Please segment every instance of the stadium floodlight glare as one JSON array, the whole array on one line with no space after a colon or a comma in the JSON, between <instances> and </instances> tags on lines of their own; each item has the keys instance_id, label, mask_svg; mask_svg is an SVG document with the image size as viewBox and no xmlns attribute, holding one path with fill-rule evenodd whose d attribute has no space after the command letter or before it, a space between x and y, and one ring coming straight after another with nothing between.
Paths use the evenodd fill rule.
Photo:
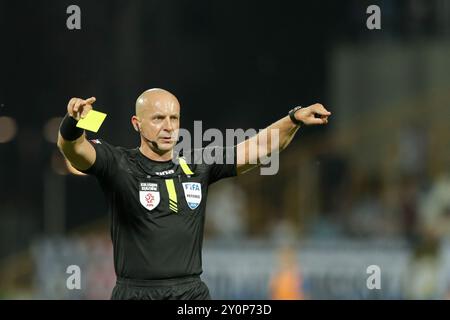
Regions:
<instances>
[{"instance_id":1,"label":"stadium floodlight glare","mask_svg":"<svg viewBox=\"0 0 450 320\"><path fill-rule=\"evenodd\" d=\"M4 116L0 118L0 143L7 143L13 140L15 137L17 133L17 126L16 122L13 118Z\"/></svg>"}]
</instances>

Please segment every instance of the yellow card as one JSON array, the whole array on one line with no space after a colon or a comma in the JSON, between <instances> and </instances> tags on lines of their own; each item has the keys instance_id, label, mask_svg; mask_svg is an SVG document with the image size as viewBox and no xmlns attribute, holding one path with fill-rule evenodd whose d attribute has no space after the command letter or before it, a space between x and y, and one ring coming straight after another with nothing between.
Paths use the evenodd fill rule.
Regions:
<instances>
[{"instance_id":1,"label":"yellow card","mask_svg":"<svg viewBox=\"0 0 450 320\"><path fill-rule=\"evenodd\" d=\"M77 124L77 127L91 131L97 133L100 127L105 119L107 115L107 114L93 110L92 111L91 109L84 119L80 119Z\"/></svg>"}]
</instances>

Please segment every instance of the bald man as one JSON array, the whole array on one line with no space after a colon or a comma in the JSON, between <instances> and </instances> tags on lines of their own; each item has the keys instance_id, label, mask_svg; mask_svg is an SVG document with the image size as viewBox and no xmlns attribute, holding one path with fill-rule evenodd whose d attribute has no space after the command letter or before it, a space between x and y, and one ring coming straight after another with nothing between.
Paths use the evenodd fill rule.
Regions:
<instances>
[{"instance_id":1,"label":"bald man","mask_svg":"<svg viewBox=\"0 0 450 320\"><path fill-rule=\"evenodd\" d=\"M174 157L174 147L177 141L180 122L180 103L174 95L164 89L150 89L141 94L136 101L136 113L131 119L132 126L140 134L140 146L133 149L113 146L101 140L87 140L84 131L76 127L77 121L87 115L96 99L94 97L87 99L72 98L67 105L67 114L61 123L58 139L58 146L62 153L76 169L96 177L106 197L111 220L111 234L114 251L114 262L117 280L111 299L210 299L209 290L200 277L202 270L202 245L208 187L221 179L242 174L259 165L262 154L254 154L249 150L264 149L267 155L286 148L301 125L319 125L328 123L329 112L319 103L305 108L297 107L288 112L287 116L274 123L255 136L231 148L222 148L223 159L212 164L185 161L187 157ZM278 133L279 143L271 143L270 133L273 129ZM264 134L270 139L261 139Z\"/></svg>"}]
</instances>

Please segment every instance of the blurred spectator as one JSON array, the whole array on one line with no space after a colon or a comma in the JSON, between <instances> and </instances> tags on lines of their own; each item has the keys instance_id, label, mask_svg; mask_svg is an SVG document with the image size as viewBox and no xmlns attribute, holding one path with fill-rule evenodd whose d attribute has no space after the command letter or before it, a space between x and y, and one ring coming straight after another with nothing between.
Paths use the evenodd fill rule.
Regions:
<instances>
[{"instance_id":1,"label":"blurred spectator","mask_svg":"<svg viewBox=\"0 0 450 320\"><path fill-rule=\"evenodd\" d=\"M434 183L429 191L422 199L419 206L420 224L425 230L425 232L433 234L438 238L446 237L450 236L450 173L442 176Z\"/></svg>"},{"instance_id":2,"label":"blurred spectator","mask_svg":"<svg viewBox=\"0 0 450 320\"><path fill-rule=\"evenodd\" d=\"M364 237L374 237L384 235L388 232L389 228L387 225L387 217L386 213L387 209L382 202L382 193L383 187L382 182L378 173L373 173L368 176L364 175L357 191L358 194L355 202L352 207L350 217L348 221L348 231L351 236Z\"/></svg>"},{"instance_id":3,"label":"blurred spectator","mask_svg":"<svg viewBox=\"0 0 450 320\"><path fill-rule=\"evenodd\" d=\"M240 188L238 184L230 180L224 180L219 184L215 185L210 189L208 198L206 214L206 234L209 236L224 240L231 240L244 237L245 227L244 223L245 219L246 197L246 193Z\"/></svg>"},{"instance_id":4,"label":"blurred spectator","mask_svg":"<svg viewBox=\"0 0 450 320\"><path fill-rule=\"evenodd\" d=\"M321 142L320 151L316 158L316 162L319 167L319 194L321 207L320 209L323 215L328 215L340 220L345 210L345 205L348 198L348 188L351 170L350 164L347 157L343 153L335 138L331 135L329 135Z\"/></svg>"},{"instance_id":5,"label":"blurred spectator","mask_svg":"<svg viewBox=\"0 0 450 320\"><path fill-rule=\"evenodd\" d=\"M111 291L115 283L116 276L115 276L112 252L112 246L110 241L106 234L104 235L90 236L86 236L79 238L69 238L63 237L48 238L37 242L32 248L32 253L36 270L34 282L34 293L36 298L41 299L109 299ZM66 286L66 281L69 276L66 272L68 266L75 265L79 267L81 272L81 290L69 290Z\"/></svg>"},{"instance_id":6,"label":"blurred spectator","mask_svg":"<svg viewBox=\"0 0 450 320\"><path fill-rule=\"evenodd\" d=\"M409 299L438 299L443 298L445 288L440 284L440 251L439 240L431 234L424 234L422 240L414 247L412 256L403 276L402 283L403 281L404 298Z\"/></svg>"},{"instance_id":7,"label":"blurred spectator","mask_svg":"<svg viewBox=\"0 0 450 320\"><path fill-rule=\"evenodd\" d=\"M419 238L414 248L412 259L405 274L404 285L405 297L409 299L440 299L444 297L448 289L446 281L442 281L449 270L441 270L443 267L441 250L444 238L450 236L450 175L444 175L435 182L429 191L420 201L419 208L420 219L418 233Z\"/></svg>"},{"instance_id":8,"label":"blurred spectator","mask_svg":"<svg viewBox=\"0 0 450 320\"><path fill-rule=\"evenodd\" d=\"M105 300L109 299L114 286L115 285L116 277L113 260L113 250L111 241L106 234L87 238L84 243L90 252L90 257L87 263L87 267L86 274L88 287L86 289L86 298L89 299Z\"/></svg>"},{"instance_id":9,"label":"blurred spectator","mask_svg":"<svg viewBox=\"0 0 450 320\"><path fill-rule=\"evenodd\" d=\"M272 276L270 280L270 298L273 300L304 300L305 296L303 292L303 280L300 268L298 264L296 254L293 248L289 246L283 246L279 251L279 264L278 268Z\"/></svg>"},{"instance_id":10,"label":"blurred spectator","mask_svg":"<svg viewBox=\"0 0 450 320\"><path fill-rule=\"evenodd\" d=\"M405 175L412 176L410 175L422 176L426 169L428 150L427 132L422 128L415 126L407 126L400 128L397 139L398 148L397 161L399 172Z\"/></svg>"},{"instance_id":11,"label":"blurred spectator","mask_svg":"<svg viewBox=\"0 0 450 320\"><path fill-rule=\"evenodd\" d=\"M297 235L294 227L292 223L288 219L284 218L279 218L281 219L277 219L270 230L270 235L269 239L276 245L284 246L297 240Z\"/></svg>"},{"instance_id":12,"label":"blurred spectator","mask_svg":"<svg viewBox=\"0 0 450 320\"><path fill-rule=\"evenodd\" d=\"M407 175L401 178L399 193L398 204L400 213L401 225L403 229L403 233L406 238L411 241L417 236L418 230L417 220L418 218L418 204L420 196L420 185L419 180L417 176L413 174Z\"/></svg>"}]
</instances>

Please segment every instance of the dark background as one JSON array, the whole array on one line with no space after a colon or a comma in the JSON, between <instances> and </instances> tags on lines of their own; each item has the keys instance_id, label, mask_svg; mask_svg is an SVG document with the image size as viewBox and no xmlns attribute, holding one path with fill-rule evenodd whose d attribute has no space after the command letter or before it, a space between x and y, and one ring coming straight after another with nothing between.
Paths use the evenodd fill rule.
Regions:
<instances>
[{"instance_id":1,"label":"dark background","mask_svg":"<svg viewBox=\"0 0 450 320\"><path fill-rule=\"evenodd\" d=\"M345 33L352 25L365 23L365 6L349 2L323 1L300 2L238 1L76 1L81 10L82 30L68 30L66 9L72 1L2 1L2 104L1 115L15 118L19 127L16 139L9 143L0 145L1 159L0 203L4 206L10 206L21 222L15 226L19 242L42 230L43 202L42 192L43 174L49 164L55 145L45 140L42 129L49 118L64 115L68 100L72 97L97 96L96 108L109 114L98 136L116 145L136 146L139 140L129 123L137 96L147 88L160 87L173 92L180 100L182 107L182 126L191 129L194 120L203 120L203 128L263 128L284 115L294 105L320 102L326 105L326 65L329 45L338 38L353 36ZM102 212L103 201L93 201L99 194L97 185L88 178L69 177L68 189L67 228L92 218L92 212ZM81 197L89 204L90 210L80 210L76 207ZM361 10L360 20L351 17L354 10ZM15 249L8 244L6 251Z\"/></svg>"},{"instance_id":2,"label":"dark background","mask_svg":"<svg viewBox=\"0 0 450 320\"><path fill-rule=\"evenodd\" d=\"M171 91L178 97L182 109L181 126L192 130L194 120L203 120L203 130L210 128L263 128L287 114L291 107L321 102L334 114L327 127L302 129L302 141L314 142L333 135L342 105L334 105L330 93L336 85L333 81L331 63L333 48L338 44L371 45L375 52L381 43L412 44L435 39L445 41L450 34L449 11L440 11L446 1L407 0L385 1L348 0L344 1L216 1L209 0L187 1L110 0L92 1L0 1L1 62L0 79L0 116L14 119L18 130L13 139L0 145L0 260L22 252L37 238L62 231L45 225L46 213L54 204L64 211L64 233L105 217L105 205L100 189L93 178L66 174L56 179L56 172L65 172L55 142L45 138L46 126L51 118L64 116L70 97L97 97L95 109L109 114L99 133L88 136L101 138L115 145L137 147L139 138L130 124L136 98L146 89L158 87ZM320 188L327 194L332 194L345 183L349 172L356 172L353 164L319 151L315 156L323 165ZM287 203L285 194L268 184L290 185L276 177L267 177L267 185L254 184L246 191L259 193L261 197L271 197L271 208L275 211L281 202ZM366 9L371 3L382 7L382 31L371 31L366 28ZM81 9L81 30L68 30L66 7L76 3ZM375 196L381 187L376 171L366 175L367 192ZM334 201L318 199L324 214L334 209ZM371 113L371 100L359 104L357 113ZM355 99L362 96L360 88L355 88ZM65 188L57 194L47 190ZM251 226L257 229L258 223L256 219ZM382 114L388 123L389 113ZM359 128L371 123L358 123ZM417 72L424 71L417 65ZM419 90L422 82L417 80Z\"/></svg>"},{"instance_id":3,"label":"dark background","mask_svg":"<svg viewBox=\"0 0 450 320\"><path fill-rule=\"evenodd\" d=\"M182 103L182 126L192 129L194 120L203 120L203 128L263 128L284 115L294 105L320 102L338 113L328 102L327 92L332 83L327 82L327 61L332 44L343 41L372 42L388 37L399 39L440 34L431 12L421 19L428 22L415 29L407 1L376 1L383 9L383 33L369 33L365 27L367 5L376 3L365 1L121 1L1 1L2 60L1 81L2 93L0 115L15 118L19 128L16 138L8 144L0 144L0 203L14 212L21 222L15 225L19 243L41 230L43 213L42 176L49 164L55 145L44 140L43 129L48 119L64 115L70 97L97 97L96 109L110 114L99 135L115 145L136 146L139 140L129 123L137 96L147 88L160 87L173 92ZM68 228L92 217L91 210L84 210L86 217L77 208L79 197L85 198L93 212L102 212L102 203L88 197L98 194L97 186L86 178L69 182ZM68 30L66 8L75 3L81 8L82 30ZM329 129L308 129L305 134L318 134ZM15 245L10 244L0 252L0 256L13 249Z\"/></svg>"}]
</instances>

